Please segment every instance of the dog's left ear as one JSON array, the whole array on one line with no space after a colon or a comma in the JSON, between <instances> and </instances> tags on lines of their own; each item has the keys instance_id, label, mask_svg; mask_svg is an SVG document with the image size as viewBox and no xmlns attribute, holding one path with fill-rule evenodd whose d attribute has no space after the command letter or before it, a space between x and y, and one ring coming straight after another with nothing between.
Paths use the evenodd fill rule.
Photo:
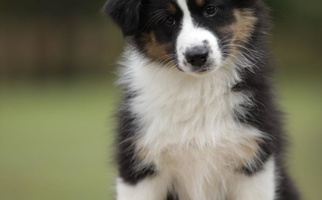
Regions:
<instances>
[{"instance_id":1,"label":"dog's left ear","mask_svg":"<svg viewBox=\"0 0 322 200\"><path fill-rule=\"evenodd\" d=\"M133 35L138 31L140 17L140 13L141 1L143 0L108 0L105 4L103 8L103 10L121 29L124 35L124 36L128 36Z\"/></svg>"}]
</instances>

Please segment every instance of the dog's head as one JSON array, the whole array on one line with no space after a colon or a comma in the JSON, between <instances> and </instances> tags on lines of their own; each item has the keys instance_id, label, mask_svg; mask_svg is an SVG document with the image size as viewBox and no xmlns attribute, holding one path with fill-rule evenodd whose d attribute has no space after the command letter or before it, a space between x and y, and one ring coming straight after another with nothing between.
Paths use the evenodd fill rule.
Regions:
<instances>
[{"instance_id":1,"label":"dog's head","mask_svg":"<svg viewBox=\"0 0 322 200\"><path fill-rule=\"evenodd\" d=\"M166 66L175 66L181 71L192 74L200 74L213 71L221 66L226 59L241 56L240 52L245 52L250 51L250 40L254 34L254 32L258 19L259 12L258 7L260 0L109 0L104 7L105 12L110 16L121 29L124 35L132 40L135 47L144 55L153 61L162 63Z\"/></svg>"}]
</instances>

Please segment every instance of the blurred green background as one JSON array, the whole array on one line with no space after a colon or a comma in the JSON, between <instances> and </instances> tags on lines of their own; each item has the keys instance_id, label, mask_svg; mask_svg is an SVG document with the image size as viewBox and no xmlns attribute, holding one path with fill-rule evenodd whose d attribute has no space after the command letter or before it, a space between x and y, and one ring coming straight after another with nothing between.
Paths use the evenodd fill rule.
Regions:
<instances>
[{"instance_id":1,"label":"blurred green background","mask_svg":"<svg viewBox=\"0 0 322 200\"><path fill-rule=\"evenodd\" d=\"M22 1L16 0L1 0L0 5L0 200L64 200L113 199L113 180L115 176L115 169L112 163L113 114L116 109L119 94L113 83L115 79L115 63L122 49L123 42L120 31L101 15L99 11L105 0L78 1L68 0L63 1L35 0ZM267 0L271 7L275 26L272 31L272 48L278 73L274 78L280 98L279 102L286 113L286 129L290 135L289 168L305 200L320 200L322 195L322 154L320 145L322 141L321 126L322 100L321 80L322 63L322 1L310 0L305 1Z\"/></svg>"}]
</instances>

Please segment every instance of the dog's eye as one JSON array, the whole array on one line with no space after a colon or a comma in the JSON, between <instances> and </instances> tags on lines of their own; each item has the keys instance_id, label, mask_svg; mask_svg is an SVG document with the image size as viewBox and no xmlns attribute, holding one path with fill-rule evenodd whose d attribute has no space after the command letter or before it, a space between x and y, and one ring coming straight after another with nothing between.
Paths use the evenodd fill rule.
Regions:
<instances>
[{"instance_id":1,"label":"dog's eye","mask_svg":"<svg viewBox=\"0 0 322 200\"><path fill-rule=\"evenodd\" d=\"M175 19L171 16L170 16L166 18L165 22L167 25L171 25L171 26L176 24L176 23Z\"/></svg>"},{"instance_id":2,"label":"dog's eye","mask_svg":"<svg viewBox=\"0 0 322 200\"><path fill-rule=\"evenodd\" d=\"M207 6L204 11L205 18L206 17L211 17L215 16L218 10L218 7L217 7L210 5L211 6Z\"/></svg>"}]
</instances>

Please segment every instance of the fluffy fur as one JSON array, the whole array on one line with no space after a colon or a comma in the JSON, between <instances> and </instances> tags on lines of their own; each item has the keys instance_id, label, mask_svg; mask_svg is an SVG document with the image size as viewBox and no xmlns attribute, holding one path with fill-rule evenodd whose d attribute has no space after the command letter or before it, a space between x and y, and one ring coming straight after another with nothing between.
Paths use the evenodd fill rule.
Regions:
<instances>
[{"instance_id":1,"label":"fluffy fur","mask_svg":"<svg viewBox=\"0 0 322 200\"><path fill-rule=\"evenodd\" d=\"M274 102L269 76L272 67L269 61L267 46L268 19L266 6L259 0L109 0L104 8L107 13L121 29L128 42L121 65L120 78L119 82L123 87L123 99L118 116L119 120L117 143L117 158L119 169L119 177L117 181L117 200L123 200L245 200L298 200L298 195L285 170L284 163L285 140L281 125L280 113Z\"/></svg>"}]
</instances>

